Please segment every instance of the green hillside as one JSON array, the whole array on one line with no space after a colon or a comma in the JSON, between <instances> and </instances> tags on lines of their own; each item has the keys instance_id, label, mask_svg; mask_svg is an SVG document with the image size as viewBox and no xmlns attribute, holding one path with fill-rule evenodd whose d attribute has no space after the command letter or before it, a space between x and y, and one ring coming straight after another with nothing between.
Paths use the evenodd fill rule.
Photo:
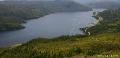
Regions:
<instances>
[{"instance_id":1,"label":"green hillside","mask_svg":"<svg viewBox=\"0 0 120 58\"><path fill-rule=\"evenodd\" d=\"M115 9L117 10L106 10L102 12L101 12L95 17L99 20L98 18L101 17L104 19L97 24L97 25L92 27L87 30L88 31L92 33L93 34L94 34L98 33L96 34L101 33L110 32L108 33L116 32L120 32L120 9Z\"/></svg>"},{"instance_id":2,"label":"green hillside","mask_svg":"<svg viewBox=\"0 0 120 58\"><path fill-rule=\"evenodd\" d=\"M120 55L120 33L102 33L104 34L99 34L92 36L78 37L80 36L65 36L57 38L51 40L45 39L39 39L41 38L33 40L27 43L22 45L22 46L11 47L1 51L0 56L0 58L57 58L74 57L79 55L79 57L84 56L91 56L95 55L97 58L97 55Z\"/></svg>"}]
</instances>

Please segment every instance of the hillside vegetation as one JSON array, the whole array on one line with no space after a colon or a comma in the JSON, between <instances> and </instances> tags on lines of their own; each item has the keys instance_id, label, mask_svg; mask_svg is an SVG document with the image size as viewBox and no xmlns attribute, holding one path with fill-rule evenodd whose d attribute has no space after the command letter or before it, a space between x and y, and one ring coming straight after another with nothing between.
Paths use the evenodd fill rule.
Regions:
<instances>
[{"instance_id":1,"label":"hillside vegetation","mask_svg":"<svg viewBox=\"0 0 120 58\"><path fill-rule=\"evenodd\" d=\"M102 12L101 12L95 17L99 17L97 18L101 17L104 19L97 24L97 25L92 27L87 30L88 31L92 33L93 34L103 33L107 32L111 33L116 32L120 32L120 9L115 9L117 10L106 10ZM98 20L99 20L99 19L98 18Z\"/></svg>"},{"instance_id":2,"label":"hillside vegetation","mask_svg":"<svg viewBox=\"0 0 120 58\"><path fill-rule=\"evenodd\" d=\"M1 51L0 56L0 58L63 58L68 57L68 58L77 56L78 55L80 56L78 57L85 56L83 57L88 56L96 56L97 58L97 55L120 55L120 33L102 33L104 34L100 34L92 36L78 37L80 36L65 36L57 38L51 40L45 39L39 39L41 38L33 40L27 43L22 45L22 46L15 47L11 47L7 49ZM119 56L115 56L112 58L117 57ZM103 58L102 56L101 58Z\"/></svg>"}]
</instances>

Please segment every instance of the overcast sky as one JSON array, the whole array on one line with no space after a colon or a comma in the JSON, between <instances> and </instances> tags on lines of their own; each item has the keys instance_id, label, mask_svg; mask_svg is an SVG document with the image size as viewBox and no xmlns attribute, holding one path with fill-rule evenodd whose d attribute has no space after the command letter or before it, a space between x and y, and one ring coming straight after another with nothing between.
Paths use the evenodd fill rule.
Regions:
<instances>
[{"instance_id":1,"label":"overcast sky","mask_svg":"<svg viewBox=\"0 0 120 58\"><path fill-rule=\"evenodd\" d=\"M81 3L86 3L95 2L106 1L120 1L118 0L74 0Z\"/></svg>"},{"instance_id":2,"label":"overcast sky","mask_svg":"<svg viewBox=\"0 0 120 58\"><path fill-rule=\"evenodd\" d=\"M95 2L106 1L120 1L118 0L73 0L80 3L86 3ZM4 1L2 0L0 0L0 1ZM41 0L44 1L46 0ZM33 1L34 1L35 0L33 0ZM68 1L69 1L70 0L68 0Z\"/></svg>"}]
</instances>

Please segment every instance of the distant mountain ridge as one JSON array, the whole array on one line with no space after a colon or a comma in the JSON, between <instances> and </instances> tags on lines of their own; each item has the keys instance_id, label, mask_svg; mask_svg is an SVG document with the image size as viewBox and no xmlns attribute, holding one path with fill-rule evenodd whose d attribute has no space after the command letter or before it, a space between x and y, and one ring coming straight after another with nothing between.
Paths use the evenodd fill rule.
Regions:
<instances>
[{"instance_id":1,"label":"distant mountain ridge","mask_svg":"<svg viewBox=\"0 0 120 58\"><path fill-rule=\"evenodd\" d=\"M89 7L96 8L102 8L109 9L113 9L120 8L120 2L118 1L119 2L111 1L101 1L103 2L90 3L88 5Z\"/></svg>"},{"instance_id":2,"label":"distant mountain ridge","mask_svg":"<svg viewBox=\"0 0 120 58\"><path fill-rule=\"evenodd\" d=\"M72 0L2 0L5 1L74 1Z\"/></svg>"}]
</instances>

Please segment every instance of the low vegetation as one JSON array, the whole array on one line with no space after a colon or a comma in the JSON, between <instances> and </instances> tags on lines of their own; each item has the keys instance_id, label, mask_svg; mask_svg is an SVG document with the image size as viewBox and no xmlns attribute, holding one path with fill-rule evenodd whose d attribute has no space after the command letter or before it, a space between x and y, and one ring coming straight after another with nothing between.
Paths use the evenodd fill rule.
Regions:
<instances>
[{"instance_id":1,"label":"low vegetation","mask_svg":"<svg viewBox=\"0 0 120 58\"><path fill-rule=\"evenodd\" d=\"M81 56L95 56L95 54L97 58L97 55L119 55L120 49L120 33L101 33L103 34L99 34L92 36L93 35L89 36L82 37L74 36L65 36L53 39L52 40L48 39L38 38L40 39L35 39L27 43L22 45L23 46L18 46L13 48L9 48L5 50L0 53L0 58L17 58L15 57L20 58L63 58L68 57L68 58L77 56L78 54L81 58ZM57 40L60 39L62 40Z\"/></svg>"}]
</instances>

